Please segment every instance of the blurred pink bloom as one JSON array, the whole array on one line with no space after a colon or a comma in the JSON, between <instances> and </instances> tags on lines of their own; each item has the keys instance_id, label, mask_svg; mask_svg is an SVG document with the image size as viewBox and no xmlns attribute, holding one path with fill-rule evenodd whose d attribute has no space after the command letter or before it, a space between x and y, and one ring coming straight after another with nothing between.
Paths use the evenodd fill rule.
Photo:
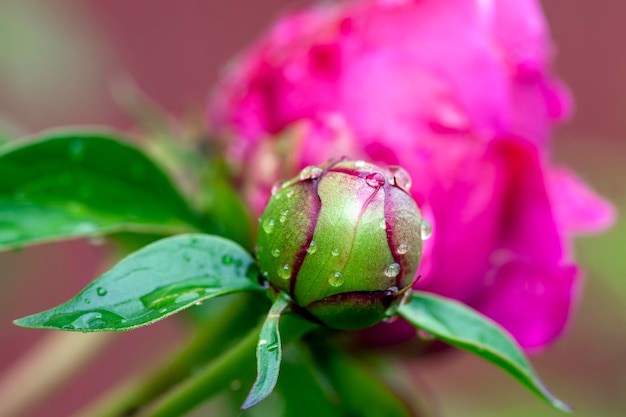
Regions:
<instances>
[{"instance_id":1,"label":"blurred pink bloom","mask_svg":"<svg viewBox=\"0 0 626 417\"><path fill-rule=\"evenodd\" d=\"M551 50L546 25L536 0L372 0L327 4L288 15L228 69L209 105L209 119L218 130L231 137L230 155L240 164L242 189L258 214L262 211L274 181L292 176L299 168L342 156L404 166L413 177L412 193L436 232L427 242L417 287L464 301L502 323L526 349L539 349L562 333L577 293L579 276L568 251L568 238L572 232L595 232L613 223L613 209L567 170L550 168L546 146L552 125L570 114L571 102L567 90L550 72ZM367 333L377 338L403 340L413 336L415 331L402 322L382 325Z\"/></svg>"}]
</instances>

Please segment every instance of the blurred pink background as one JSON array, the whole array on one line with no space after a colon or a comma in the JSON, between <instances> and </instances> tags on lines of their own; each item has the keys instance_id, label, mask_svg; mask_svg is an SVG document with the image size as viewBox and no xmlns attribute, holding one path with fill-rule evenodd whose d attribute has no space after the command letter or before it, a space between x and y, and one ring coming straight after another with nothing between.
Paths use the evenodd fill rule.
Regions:
<instances>
[{"instance_id":1,"label":"blurred pink background","mask_svg":"<svg viewBox=\"0 0 626 417\"><path fill-rule=\"evenodd\" d=\"M106 124L128 129L133 123L111 100L108 90L111 80L128 73L149 96L175 115L202 109L205 99L225 63L258 36L282 11L308 2L279 0L227 1L90 0L86 1L4 0L0 5L0 130L18 135L69 124ZM612 199L620 210L626 207L626 59L622 44L626 36L626 5L623 1L545 0L543 4L558 51L557 72L570 86L576 99L576 117L557 131L554 149L556 160L571 165L601 193ZM540 373L555 393L578 408L578 416L622 416L626 407L626 308L626 225L622 221L606 235L578 240L577 255L587 273L587 285L581 306L566 336L540 357L533 358ZM0 255L0 375L30 347L45 336L43 332L13 327L11 320L67 300L102 271L107 248L79 241L61 245L46 245ZM411 365L413 376L428 387L439 410L446 416L559 416L496 369L462 353L430 362ZM87 368L76 382L54 394L47 404L27 414L34 416L63 416L75 410L120 376L143 367L184 334L184 327L174 320L167 320L150 327L117 336L114 346L99 358L98 365Z\"/></svg>"}]
</instances>

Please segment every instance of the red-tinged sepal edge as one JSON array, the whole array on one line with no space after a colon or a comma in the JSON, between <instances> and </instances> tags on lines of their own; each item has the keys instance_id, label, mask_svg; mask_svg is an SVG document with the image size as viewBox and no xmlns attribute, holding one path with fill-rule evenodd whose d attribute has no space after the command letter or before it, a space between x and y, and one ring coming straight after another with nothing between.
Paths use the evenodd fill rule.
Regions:
<instances>
[{"instance_id":1,"label":"red-tinged sepal edge","mask_svg":"<svg viewBox=\"0 0 626 417\"><path fill-rule=\"evenodd\" d=\"M503 328L488 318L459 302L429 293L414 291L411 295L411 299L400 307L398 311L399 315L417 328L442 341L477 355L501 368L539 397L555 408L567 412L573 412L572 407L555 397L544 385L525 356L521 348L510 334Z\"/></svg>"}]
</instances>

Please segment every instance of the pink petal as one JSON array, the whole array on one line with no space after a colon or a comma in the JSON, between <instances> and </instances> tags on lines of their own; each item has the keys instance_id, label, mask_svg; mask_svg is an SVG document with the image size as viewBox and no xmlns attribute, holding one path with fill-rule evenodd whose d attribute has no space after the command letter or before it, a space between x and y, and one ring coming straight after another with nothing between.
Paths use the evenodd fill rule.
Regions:
<instances>
[{"instance_id":1,"label":"pink petal","mask_svg":"<svg viewBox=\"0 0 626 417\"><path fill-rule=\"evenodd\" d=\"M564 231L572 233L592 233L604 231L615 223L617 214L613 206L597 194L591 189L570 170L563 168L551 170L548 177L549 192L556 218L560 226Z\"/></svg>"},{"instance_id":2,"label":"pink petal","mask_svg":"<svg viewBox=\"0 0 626 417\"><path fill-rule=\"evenodd\" d=\"M512 333L523 348L527 350L536 351L544 347L559 336L564 329L577 296L578 281L576 267L572 265L558 265L542 264L531 259L525 260L516 259L500 266L493 277L493 283L484 292L477 304L479 310L496 321Z\"/></svg>"}]
</instances>

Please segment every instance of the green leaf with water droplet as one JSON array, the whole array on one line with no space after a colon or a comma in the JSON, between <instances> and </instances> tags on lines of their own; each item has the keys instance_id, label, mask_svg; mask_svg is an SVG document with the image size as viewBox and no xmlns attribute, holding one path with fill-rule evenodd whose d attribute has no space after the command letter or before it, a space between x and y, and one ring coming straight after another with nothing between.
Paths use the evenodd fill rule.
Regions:
<instances>
[{"instance_id":1,"label":"green leaf with water droplet","mask_svg":"<svg viewBox=\"0 0 626 417\"><path fill-rule=\"evenodd\" d=\"M256 351L257 359L257 377L241 409L245 410L255 405L270 395L277 383L280 367L282 353L279 326L279 320L281 315L288 306L290 302L289 297L282 292L279 297L275 300L264 322L260 333Z\"/></svg>"},{"instance_id":2,"label":"green leaf with water droplet","mask_svg":"<svg viewBox=\"0 0 626 417\"><path fill-rule=\"evenodd\" d=\"M535 372L519 346L508 332L490 319L461 303L457 301L422 292L414 292L413 297L410 302L400 307L399 314L406 320L418 328L447 343L475 354L495 364L508 373L535 394L557 409L568 412L572 411L571 407L561 401L548 391Z\"/></svg>"},{"instance_id":3,"label":"green leaf with water droplet","mask_svg":"<svg viewBox=\"0 0 626 417\"><path fill-rule=\"evenodd\" d=\"M0 249L20 248L25 245L72 238L93 237L119 232L145 233L165 235L198 230L196 217L164 172L139 149L114 132L64 132L46 133L32 140L12 142L0 149Z\"/></svg>"},{"instance_id":4,"label":"green leaf with water droplet","mask_svg":"<svg viewBox=\"0 0 626 417\"><path fill-rule=\"evenodd\" d=\"M95 331L123 331L150 324L194 305L218 296L245 291L265 291L257 282L257 269L253 258L237 244L221 237L199 234L188 234L163 239L147 246L123 259L109 271L98 278L68 302L47 311L16 320L15 324L24 327L90 332Z\"/></svg>"}]
</instances>

